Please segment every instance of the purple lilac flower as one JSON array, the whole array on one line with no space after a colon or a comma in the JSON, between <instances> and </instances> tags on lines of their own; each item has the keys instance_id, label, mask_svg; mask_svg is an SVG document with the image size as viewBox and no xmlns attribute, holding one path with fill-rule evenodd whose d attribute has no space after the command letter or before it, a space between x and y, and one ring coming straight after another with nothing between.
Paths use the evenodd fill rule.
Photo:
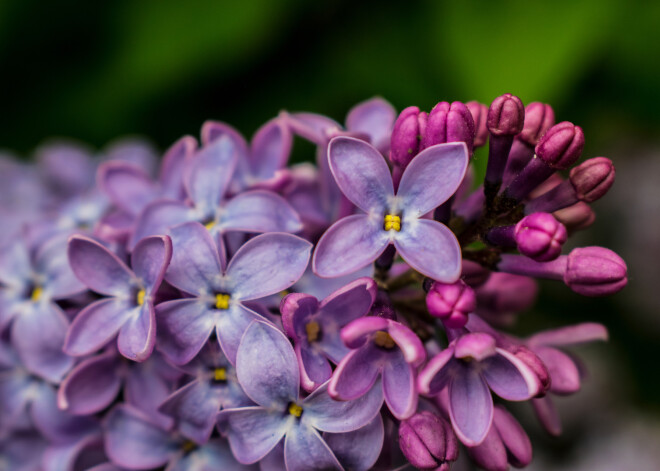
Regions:
<instances>
[{"instance_id":1,"label":"purple lilac flower","mask_svg":"<svg viewBox=\"0 0 660 471\"><path fill-rule=\"evenodd\" d=\"M159 348L169 360L178 365L187 363L199 352L214 330L223 351L231 363L235 363L238 346L241 336L252 320L264 318L247 306L245 302L265 297L287 289L299 279L307 266L311 249L311 243L293 235L281 233L268 233L255 237L242 246L226 266L222 249L218 250L209 232L200 223L190 222L173 228L171 232L174 246L174 255L166 276L168 282L191 297L160 303L157 308L159 327Z\"/></svg>"},{"instance_id":2,"label":"purple lilac flower","mask_svg":"<svg viewBox=\"0 0 660 471\"><path fill-rule=\"evenodd\" d=\"M353 272L376 260L391 242L408 264L424 275L439 281L454 282L460 274L461 250L455 236L447 227L436 221L424 219L424 215L447 200L458 188L466 171L468 159L465 143L442 144L428 148L416 156L403 173L397 194L395 196L391 175L384 158L375 148L360 140L346 137L338 137L331 141L328 152L330 167L341 190L352 202L366 213L346 217L332 225L318 242L313 259L314 272L323 277L337 277Z\"/></svg>"},{"instance_id":3,"label":"purple lilac flower","mask_svg":"<svg viewBox=\"0 0 660 471\"><path fill-rule=\"evenodd\" d=\"M330 361L337 365L349 351L340 338L340 330L351 321L367 314L376 297L376 283L370 278L360 278L331 294L320 302L313 296L300 293L289 294L282 301L280 307L284 329L288 336L293 339L301 377L301 384L304 389L311 392L330 379L332 372Z\"/></svg>"},{"instance_id":4,"label":"purple lilac flower","mask_svg":"<svg viewBox=\"0 0 660 471\"><path fill-rule=\"evenodd\" d=\"M468 333L456 339L444 350L433 358L419 374L419 392L426 395L437 395L447 386L449 395L449 416L458 438L466 445L475 446L483 442L491 426L493 418L493 402L490 389L505 400L518 401L527 400L535 396L539 391L538 381L533 371L525 363L509 352L496 346L496 338L484 333Z\"/></svg>"},{"instance_id":5,"label":"purple lilac flower","mask_svg":"<svg viewBox=\"0 0 660 471\"><path fill-rule=\"evenodd\" d=\"M32 430L14 433L6 437L0 436L0 469L5 469L14 471L33 471L40 470L43 453L47 445L46 440L37 432Z\"/></svg>"},{"instance_id":6,"label":"purple lilac flower","mask_svg":"<svg viewBox=\"0 0 660 471\"><path fill-rule=\"evenodd\" d=\"M84 291L84 287L73 274L65 256L66 239L59 237L49 240L36 249L30 251L18 238L0 251L0 332L10 326L11 341L27 370L54 383L58 383L73 364L73 359L62 353L62 347L69 324L69 320L56 302Z\"/></svg>"},{"instance_id":7,"label":"purple lilac flower","mask_svg":"<svg viewBox=\"0 0 660 471\"><path fill-rule=\"evenodd\" d=\"M238 382L235 369L221 352L217 342L209 342L197 357L183 368L193 376L193 380L189 382L169 395L160 405L159 410L175 419L177 428L182 435L198 444L203 444L208 442L216 422L215 417L218 411L222 409L252 405L251 400L246 396Z\"/></svg>"},{"instance_id":8,"label":"purple lilac flower","mask_svg":"<svg viewBox=\"0 0 660 471\"><path fill-rule=\"evenodd\" d=\"M78 356L86 355L100 349L118 334L118 349L123 356L135 361L145 361L151 354L155 344L156 334L154 298L172 256L172 244L169 236L156 236L143 239L135 248L131 257L132 271L119 258L99 243L83 236L74 236L69 240L68 255L71 267L78 278L92 290L108 297L90 304L77 315L70 326L65 342L64 349L69 355Z\"/></svg>"},{"instance_id":9,"label":"purple lilac flower","mask_svg":"<svg viewBox=\"0 0 660 471\"><path fill-rule=\"evenodd\" d=\"M293 209L281 196L267 190L254 190L242 193L229 200L225 196L231 182L237 163L239 149L228 136L222 136L201 149L184 164L183 175L187 203L166 199L159 199L147 205L141 214L129 245L131 249L138 241L147 236L166 233L169 228L188 221L197 221L202 223L216 236L229 231L237 231L257 233L274 231L297 232L302 228L300 219Z\"/></svg>"},{"instance_id":10,"label":"purple lilac flower","mask_svg":"<svg viewBox=\"0 0 660 471\"><path fill-rule=\"evenodd\" d=\"M344 469L318 432L342 433L354 431L368 424L378 413L382 400L379 390L352 401L335 401L327 394L327 382L303 400L299 397L300 379L295 353L286 337L274 327L261 321L255 321L248 328L242 338L238 353L236 366L239 381L247 394L258 406L227 409L218 413L218 421L221 426L227 425L227 435L233 454L239 462L249 464L258 461L268 454L284 438L284 454L287 471L318 469Z\"/></svg>"},{"instance_id":11,"label":"purple lilac flower","mask_svg":"<svg viewBox=\"0 0 660 471\"><path fill-rule=\"evenodd\" d=\"M407 327L400 323L385 318L372 316L356 319L341 330L341 338L352 351L344 357L333 374L328 390L332 397L339 400L352 400L362 397L373 389L380 389L381 385L376 383L378 377L382 376L382 389L386 404L395 417L402 420L411 416L416 411L418 395L416 385L416 371L426 358L426 352L419 338Z\"/></svg>"}]
</instances>

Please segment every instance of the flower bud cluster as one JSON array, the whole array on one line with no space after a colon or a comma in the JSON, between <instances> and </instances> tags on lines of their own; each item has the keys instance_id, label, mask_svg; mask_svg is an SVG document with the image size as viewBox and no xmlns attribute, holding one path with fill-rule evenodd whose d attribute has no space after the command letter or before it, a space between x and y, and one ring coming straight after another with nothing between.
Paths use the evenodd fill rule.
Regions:
<instances>
[{"instance_id":1,"label":"flower bud cluster","mask_svg":"<svg viewBox=\"0 0 660 471\"><path fill-rule=\"evenodd\" d=\"M532 442L507 407L507 401L528 401L549 433L561 432L552 397L578 392L582 378L575 359L563 350L572 344L607 339L607 331L599 324L579 324L520 338L506 331L536 301L536 277L560 280L579 295L602 296L615 293L627 284L627 264L609 248L583 247L561 255L569 234L594 220L589 204L603 196L614 181L612 161L599 156L573 168L565 181L554 172L569 169L581 155L585 139L580 127L564 121L555 125L553 109L542 103L523 104L515 95L505 94L488 106L475 102L440 102L428 113L412 105L398 115L390 104L378 97L351 108L344 124L314 113L283 112L260 127L249 142L227 123L209 121L202 125L199 139L184 135L161 156L142 141L124 140L97 153L70 144L54 143L39 148L30 165L0 156L0 203L0 469L186 469L387 470L408 467L448 471L461 453L489 471L530 464ZM316 145L316 164L289 164L296 135ZM489 143L485 183L472 192L473 150Z\"/></svg>"}]
</instances>

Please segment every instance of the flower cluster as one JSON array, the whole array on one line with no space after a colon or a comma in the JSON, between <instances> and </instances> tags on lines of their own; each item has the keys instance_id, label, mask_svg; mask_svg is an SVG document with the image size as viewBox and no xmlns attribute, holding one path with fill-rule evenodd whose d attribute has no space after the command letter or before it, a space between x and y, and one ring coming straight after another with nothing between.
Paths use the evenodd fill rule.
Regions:
<instances>
[{"instance_id":1,"label":"flower cluster","mask_svg":"<svg viewBox=\"0 0 660 471\"><path fill-rule=\"evenodd\" d=\"M81 147L59 143L40 148L35 164L22 164L8 156L0 156L0 470L224 470L389 470L409 464L420 469L446 470L462 455L491 471L527 465L533 456L529 438L503 402L493 403L493 393L505 401L528 401L549 433L558 434L562 427L551 397L579 391L582 371L565 347L608 337L600 324L580 324L519 338L504 330L535 301L536 277L560 280L579 295L600 296L617 292L628 282L625 262L606 247L584 247L560 254L569 235L594 221L590 203L603 196L615 179L613 163L604 157L588 159L562 176L580 157L584 142L582 130L568 121L555 124L552 108L540 103L524 104L508 93L489 105L441 102L428 113L411 106L397 115L392 106L378 97L352 108L344 125L317 114L284 112L261 127L249 143L227 123L206 122L199 140L187 135L172 145L158 165L154 152L142 142L122 141L96 156ZM296 136L317 145L317 164L287 165ZM488 165L483 185L474 185L471 155L488 141Z\"/></svg>"}]
</instances>

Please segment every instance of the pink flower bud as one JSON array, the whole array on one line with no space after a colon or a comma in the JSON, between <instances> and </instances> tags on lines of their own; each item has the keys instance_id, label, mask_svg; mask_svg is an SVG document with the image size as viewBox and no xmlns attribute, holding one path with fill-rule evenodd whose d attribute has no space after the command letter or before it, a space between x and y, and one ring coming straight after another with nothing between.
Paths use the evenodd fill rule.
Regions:
<instances>
[{"instance_id":1,"label":"pink flower bud","mask_svg":"<svg viewBox=\"0 0 660 471\"><path fill-rule=\"evenodd\" d=\"M525 110L522 101L517 97L507 93L495 99L491 104L488 112L487 123L488 130L495 135L514 135L521 132L524 124Z\"/></svg>"},{"instance_id":2,"label":"pink flower bud","mask_svg":"<svg viewBox=\"0 0 660 471\"><path fill-rule=\"evenodd\" d=\"M582 230L592 225L595 221L596 215L590 206L586 203L580 201L570 206L554 212L553 214L557 220L563 224L570 231Z\"/></svg>"},{"instance_id":3,"label":"pink flower bud","mask_svg":"<svg viewBox=\"0 0 660 471\"><path fill-rule=\"evenodd\" d=\"M569 122L561 122L550 128L543 136L536 147L536 155L551 168L558 170L563 170L569 168L581 155L584 145L584 136L581 128Z\"/></svg>"},{"instance_id":4,"label":"pink flower bud","mask_svg":"<svg viewBox=\"0 0 660 471\"><path fill-rule=\"evenodd\" d=\"M419 107L411 106L402 111L395 122L392 133L391 142L390 160L395 164L405 168L416 154L422 149L421 144L426 131L426 125L428 116L426 112L420 112Z\"/></svg>"},{"instance_id":5,"label":"pink flower bud","mask_svg":"<svg viewBox=\"0 0 660 471\"><path fill-rule=\"evenodd\" d=\"M446 463L455 461L458 457L458 441L449 423L437 415L427 411L422 411L401 422L399 429L399 443L401 450L410 463L418 469L427 470L435 470Z\"/></svg>"},{"instance_id":6,"label":"pink flower bud","mask_svg":"<svg viewBox=\"0 0 660 471\"><path fill-rule=\"evenodd\" d=\"M555 119L554 112L550 106L539 102L532 102L525 109L524 127L517 138L531 146L535 146L541 138L554 123Z\"/></svg>"},{"instance_id":7,"label":"pink flower bud","mask_svg":"<svg viewBox=\"0 0 660 471\"><path fill-rule=\"evenodd\" d=\"M570 171L569 177L579 199L588 203L598 200L607 192L614 182L615 176L615 169L611 160L605 157L598 157L587 160Z\"/></svg>"},{"instance_id":8,"label":"pink flower bud","mask_svg":"<svg viewBox=\"0 0 660 471\"><path fill-rule=\"evenodd\" d=\"M465 103L473 118L475 128L474 147L481 147L487 142L488 136L488 129L486 124L488 112L488 107L484 104L474 101Z\"/></svg>"},{"instance_id":9,"label":"pink flower bud","mask_svg":"<svg viewBox=\"0 0 660 471\"><path fill-rule=\"evenodd\" d=\"M606 296L620 291L627 283L627 265L614 251L601 247L585 247L574 249L568 256L567 266L564 276L564 281L573 291L586 296Z\"/></svg>"},{"instance_id":10,"label":"pink flower bud","mask_svg":"<svg viewBox=\"0 0 660 471\"><path fill-rule=\"evenodd\" d=\"M426 297L427 308L432 316L440 318L447 327L452 328L459 328L464 326L468 319L468 315L476 309L476 297L473 289L467 285L464 281L460 280L450 284L434 282Z\"/></svg>"},{"instance_id":11,"label":"pink flower bud","mask_svg":"<svg viewBox=\"0 0 660 471\"><path fill-rule=\"evenodd\" d=\"M554 260L560 255L562 247L567 239L567 233L566 228L549 213L538 212L527 216L522 219L516 224L514 234L519 252L539 262L544 262Z\"/></svg>"},{"instance_id":12,"label":"pink flower bud","mask_svg":"<svg viewBox=\"0 0 660 471\"><path fill-rule=\"evenodd\" d=\"M461 102L456 101L450 104L447 102L440 102L433 108L429 114L426 128L426 132L423 138L422 147L426 148L437 144L441 144L449 142L465 142L468 147L468 154L471 155L475 136L475 127L473 118L468 108Z\"/></svg>"}]
</instances>

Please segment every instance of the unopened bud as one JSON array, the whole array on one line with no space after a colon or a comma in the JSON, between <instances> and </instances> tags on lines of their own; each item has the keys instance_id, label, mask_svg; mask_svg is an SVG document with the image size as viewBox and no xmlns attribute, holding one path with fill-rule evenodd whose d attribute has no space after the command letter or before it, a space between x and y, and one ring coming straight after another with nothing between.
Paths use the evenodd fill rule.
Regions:
<instances>
[{"instance_id":1,"label":"unopened bud","mask_svg":"<svg viewBox=\"0 0 660 471\"><path fill-rule=\"evenodd\" d=\"M524 124L525 110L522 101L517 97L507 93L495 99L491 104L488 112L487 121L487 127L491 134L496 135L514 135L521 132Z\"/></svg>"},{"instance_id":2,"label":"unopened bud","mask_svg":"<svg viewBox=\"0 0 660 471\"><path fill-rule=\"evenodd\" d=\"M473 118L468 108L461 102L456 101L450 104L447 102L440 102L433 108L429 114L426 128L426 132L423 138L422 147L426 148L433 145L451 142L465 142L468 148L468 155L472 154L475 132L475 126Z\"/></svg>"},{"instance_id":3,"label":"unopened bud","mask_svg":"<svg viewBox=\"0 0 660 471\"><path fill-rule=\"evenodd\" d=\"M586 296L606 296L620 291L627 283L627 265L614 251L601 247L585 247L573 249L568 256L566 271L564 275L564 281L573 291Z\"/></svg>"},{"instance_id":4,"label":"unopened bud","mask_svg":"<svg viewBox=\"0 0 660 471\"><path fill-rule=\"evenodd\" d=\"M525 109L524 127L517 138L532 147L537 145L542 136L554 125L555 118L553 110L549 105L538 102L532 102Z\"/></svg>"},{"instance_id":5,"label":"unopened bud","mask_svg":"<svg viewBox=\"0 0 660 471\"><path fill-rule=\"evenodd\" d=\"M581 128L569 122L565 121L557 124L550 128L543 136L536 147L536 155L551 168L558 170L563 170L569 168L581 155L584 145L584 136Z\"/></svg>"},{"instance_id":6,"label":"unopened bud","mask_svg":"<svg viewBox=\"0 0 660 471\"><path fill-rule=\"evenodd\" d=\"M427 411L422 411L401 422L399 429L399 445L404 455L414 467L424 470L449 469L449 464L458 458L458 441L449 423L437 415ZM447 464L446 469L440 466Z\"/></svg>"},{"instance_id":7,"label":"unopened bud","mask_svg":"<svg viewBox=\"0 0 660 471\"><path fill-rule=\"evenodd\" d=\"M448 328L459 328L464 326L468 319L468 315L476 310L476 297L473 289L467 285L464 281L460 280L452 284L435 282L428 293L426 298L427 308L432 316L440 318Z\"/></svg>"},{"instance_id":8,"label":"unopened bud","mask_svg":"<svg viewBox=\"0 0 660 471\"><path fill-rule=\"evenodd\" d=\"M528 215L520 220L515 227L514 235L518 249L522 254L531 258L536 261L544 262L556 259L560 255L563 244L567 241L567 233L566 228L549 213L539 212Z\"/></svg>"},{"instance_id":9,"label":"unopened bud","mask_svg":"<svg viewBox=\"0 0 660 471\"><path fill-rule=\"evenodd\" d=\"M475 148L483 146L487 142L488 136L487 120L488 112L488 106L485 105L476 101L467 102L466 105L470 112L473 119L475 128L474 147Z\"/></svg>"},{"instance_id":10,"label":"unopened bud","mask_svg":"<svg viewBox=\"0 0 660 471\"><path fill-rule=\"evenodd\" d=\"M411 106L402 111L395 122L392 133L391 142L390 160L395 164L401 167L405 168L413 158L422 148L421 144L426 132L426 125L428 116L426 112L420 112L419 107Z\"/></svg>"},{"instance_id":11,"label":"unopened bud","mask_svg":"<svg viewBox=\"0 0 660 471\"><path fill-rule=\"evenodd\" d=\"M605 157L598 157L589 159L571 170L569 175L570 181L576 192L578 198L582 201L589 203L598 200L607 192L614 182L615 176L615 169L611 160Z\"/></svg>"},{"instance_id":12,"label":"unopened bud","mask_svg":"<svg viewBox=\"0 0 660 471\"><path fill-rule=\"evenodd\" d=\"M570 231L582 230L592 225L595 221L596 216L595 213L587 203L580 201L570 206L554 212L553 215Z\"/></svg>"}]
</instances>

